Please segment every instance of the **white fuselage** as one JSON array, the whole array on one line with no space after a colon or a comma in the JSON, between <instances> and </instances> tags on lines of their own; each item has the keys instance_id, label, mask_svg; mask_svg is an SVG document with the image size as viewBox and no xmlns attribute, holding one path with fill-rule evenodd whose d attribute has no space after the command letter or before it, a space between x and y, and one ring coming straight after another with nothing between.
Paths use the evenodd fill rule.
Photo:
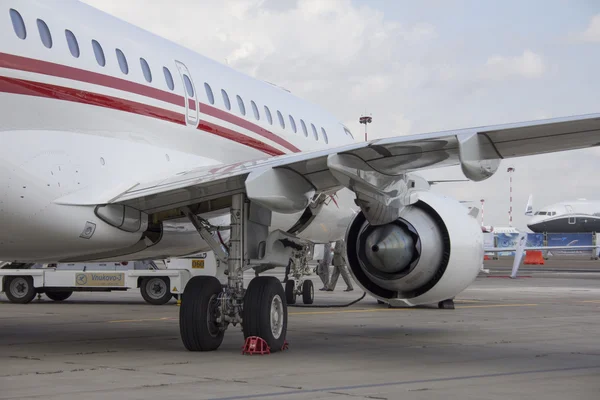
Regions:
<instances>
[{"instance_id":1,"label":"white fuselage","mask_svg":"<svg viewBox=\"0 0 600 400\"><path fill-rule=\"evenodd\" d=\"M138 232L124 232L105 223L95 215L93 206L60 205L56 200L80 190L115 195L138 183L150 181L194 167L225 164L298 152L306 152L353 142L351 135L337 119L313 105L276 86L254 79L79 2L8 0L0 8L0 227L0 260L56 261L80 258L93 258L94 254L130 247L138 242L144 227ZM342 190L301 235L318 243L340 239L356 209L351 191ZM131 259L182 255L205 250L207 246L185 221L170 221L171 230L182 235L167 238L157 246L142 253L130 252ZM272 229L288 229L298 220L299 215L273 215ZM82 238L87 223L94 224L96 231L91 239ZM216 215L217 223L226 217Z\"/></svg>"}]
</instances>

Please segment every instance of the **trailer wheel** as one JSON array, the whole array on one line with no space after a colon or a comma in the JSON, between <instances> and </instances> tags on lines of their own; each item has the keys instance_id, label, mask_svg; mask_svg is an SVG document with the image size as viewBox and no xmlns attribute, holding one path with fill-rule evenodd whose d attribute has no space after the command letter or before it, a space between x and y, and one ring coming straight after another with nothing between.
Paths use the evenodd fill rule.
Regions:
<instances>
[{"instance_id":1,"label":"trailer wheel","mask_svg":"<svg viewBox=\"0 0 600 400\"><path fill-rule=\"evenodd\" d=\"M34 299L36 294L36 290L33 284L33 279L29 276L14 276L12 277L7 277L5 281L5 293L7 297L11 302L16 303L25 304L30 302Z\"/></svg>"},{"instance_id":2,"label":"trailer wheel","mask_svg":"<svg viewBox=\"0 0 600 400\"><path fill-rule=\"evenodd\" d=\"M172 297L172 295L169 289L169 283L168 278L162 277L148 277L143 279L140 286L140 290L141 294L145 301L150 304L157 305L162 305L167 303Z\"/></svg>"},{"instance_id":3,"label":"trailer wheel","mask_svg":"<svg viewBox=\"0 0 600 400\"><path fill-rule=\"evenodd\" d=\"M72 295L73 291L50 291L45 293L47 297L54 301L63 301L70 297Z\"/></svg>"}]
</instances>

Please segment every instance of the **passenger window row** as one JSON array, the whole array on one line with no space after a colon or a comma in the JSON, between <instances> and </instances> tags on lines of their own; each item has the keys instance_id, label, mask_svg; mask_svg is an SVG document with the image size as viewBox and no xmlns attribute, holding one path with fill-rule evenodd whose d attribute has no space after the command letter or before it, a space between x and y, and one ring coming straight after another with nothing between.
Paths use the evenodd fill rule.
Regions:
<instances>
[{"instance_id":1,"label":"passenger window row","mask_svg":"<svg viewBox=\"0 0 600 400\"><path fill-rule=\"evenodd\" d=\"M9 12L15 34L18 38L25 40L27 36L27 30L23 19L19 12L10 8ZM50 50L53 46L53 39L48 25L42 19L37 19L37 27L42 44ZM75 34L66 28L65 37L71 55L75 58L80 58L80 48ZM106 67L106 56L100 43L96 40L91 40L92 48L96 61L100 67ZM121 49L116 48L115 53L120 70L124 75L128 75L130 70L126 56ZM140 68L145 79L148 83L152 83L153 77L150 66L144 58L140 57ZM172 92L175 88L175 83L169 69L163 65L163 73L166 85ZM182 74L186 91L190 97L194 97L194 91L192 83L187 74ZM212 89L208 83L204 83L207 98L212 106L216 102ZM231 110L231 103L227 92L221 89L224 107L229 111ZM242 116L246 116L246 110L244 101L240 96L236 95L239 111ZM286 121L282 113L277 109L277 119L281 128L286 130ZM255 120L260 121L259 109L255 102L251 101L252 110ZM264 110L268 124L273 125L273 117L269 108L265 105ZM298 132L296 122L292 115L288 115L289 125L294 133ZM300 118L300 125L305 138L310 136L305 122ZM313 140L319 141L319 137L316 126L310 123ZM320 127L321 136L325 143L328 143L328 137L325 129ZM346 135L351 135L345 127Z\"/></svg>"},{"instance_id":2,"label":"passenger window row","mask_svg":"<svg viewBox=\"0 0 600 400\"><path fill-rule=\"evenodd\" d=\"M224 106L229 112L232 108L228 93L222 88L221 92ZM238 94L236 97L239 111L242 116L246 116L246 108L243 100ZM211 105L214 105L214 97L210 84L206 83L204 85L206 90L207 96ZM251 99L251 105L254 118L258 121L260 121L260 112L256 103ZM282 129L286 129L286 121L282 113L278 109L276 113L279 124ZM264 110L266 118L269 125L273 125L273 117L268 106L264 105ZM292 115L288 115L291 128L294 133L298 133L298 130L295 119ZM309 133L305 123L301 118L300 122L304 136L309 138ZM326 143L330 142L328 136L324 128L320 128L322 140ZM319 136L316 127L311 123L312 133L312 137L317 141L319 140Z\"/></svg>"},{"instance_id":3,"label":"passenger window row","mask_svg":"<svg viewBox=\"0 0 600 400\"><path fill-rule=\"evenodd\" d=\"M15 34L19 38L25 40L27 36L27 32L24 21L19 12L14 9L10 9L9 12ZM51 49L53 46L53 39L49 28L45 21L41 19L36 19L37 26L41 42L46 48ZM80 49L78 41L74 33L66 28L65 36L70 53L75 58L80 58ZM106 67L106 58L103 47L96 39L91 41L94 56L99 66ZM121 49L115 48L115 54L121 71L124 75L128 75L130 70L126 56ZM144 58L140 58L140 68L145 79L148 83L152 83L153 77L149 64ZM163 67L163 72L165 79L166 86L172 91L176 88L174 82L171 72L167 67Z\"/></svg>"}]
</instances>

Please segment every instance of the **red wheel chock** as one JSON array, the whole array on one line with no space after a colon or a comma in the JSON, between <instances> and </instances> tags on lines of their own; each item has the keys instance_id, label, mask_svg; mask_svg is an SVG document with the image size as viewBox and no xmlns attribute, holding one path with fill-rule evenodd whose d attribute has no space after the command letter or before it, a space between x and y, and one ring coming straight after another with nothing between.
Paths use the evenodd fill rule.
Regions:
<instances>
[{"instance_id":1,"label":"red wheel chock","mask_svg":"<svg viewBox=\"0 0 600 400\"><path fill-rule=\"evenodd\" d=\"M247 338L243 347L242 352L243 355L248 355L261 354L259 355L271 354L270 349L266 341L259 337L255 336L252 336ZM285 340L281 349L282 351L288 349L289 343Z\"/></svg>"},{"instance_id":2,"label":"red wheel chock","mask_svg":"<svg viewBox=\"0 0 600 400\"><path fill-rule=\"evenodd\" d=\"M262 338L255 336L251 336L246 339L245 344L242 350L242 354L246 354L250 355L257 354L263 355L266 354L270 354L270 349L266 342Z\"/></svg>"}]
</instances>

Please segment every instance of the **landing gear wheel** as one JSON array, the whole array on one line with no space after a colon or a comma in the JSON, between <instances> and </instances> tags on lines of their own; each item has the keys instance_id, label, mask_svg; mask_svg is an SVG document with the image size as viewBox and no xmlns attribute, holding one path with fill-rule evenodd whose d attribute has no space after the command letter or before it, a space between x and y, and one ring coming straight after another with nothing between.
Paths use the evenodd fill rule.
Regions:
<instances>
[{"instance_id":1,"label":"landing gear wheel","mask_svg":"<svg viewBox=\"0 0 600 400\"><path fill-rule=\"evenodd\" d=\"M32 278L29 276L15 276L13 277L7 277L5 281L5 293L7 297L11 302L16 303L25 304L30 302L34 299L36 294L36 290L34 287Z\"/></svg>"},{"instance_id":2,"label":"landing gear wheel","mask_svg":"<svg viewBox=\"0 0 600 400\"><path fill-rule=\"evenodd\" d=\"M285 343L287 328L287 305L285 293L281 284L277 278L273 277L257 277L252 280L248 286L244 299L243 316L243 329L244 337L257 336L266 341L269 347L271 352L281 351Z\"/></svg>"},{"instance_id":3,"label":"landing gear wheel","mask_svg":"<svg viewBox=\"0 0 600 400\"><path fill-rule=\"evenodd\" d=\"M294 280L288 280L285 285L285 295L287 303L288 304L294 304L296 303L295 282Z\"/></svg>"},{"instance_id":4,"label":"landing gear wheel","mask_svg":"<svg viewBox=\"0 0 600 400\"><path fill-rule=\"evenodd\" d=\"M455 309L455 307L453 299L448 299L438 303L438 308L441 309Z\"/></svg>"},{"instance_id":5,"label":"landing gear wheel","mask_svg":"<svg viewBox=\"0 0 600 400\"><path fill-rule=\"evenodd\" d=\"M45 293L47 297L54 301L63 301L70 297L72 295L73 291L51 291Z\"/></svg>"},{"instance_id":6,"label":"landing gear wheel","mask_svg":"<svg viewBox=\"0 0 600 400\"><path fill-rule=\"evenodd\" d=\"M140 287L140 291L142 296L147 303L155 305L162 305L167 303L172 297L172 295L169 289L169 282L168 278L162 277L147 277L142 280Z\"/></svg>"},{"instance_id":7,"label":"landing gear wheel","mask_svg":"<svg viewBox=\"0 0 600 400\"><path fill-rule=\"evenodd\" d=\"M314 286L312 281L310 280L305 280L303 284L302 292L303 296L303 303L306 304L313 304L314 300Z\"/></svg>"},{"instance_id":8,"label":"landing gear wheel","mask_svg":"<svg viewBox=\"0 0 600 400\"><path fill-rule=\"evenodd\" d=\"M210 276L198 276L192 278L187 284L183 293L179 316L180 334L183 343L187 350L192 351L210 351L215 350L221 345L224 335L217 322L218 301L217 300L218 296L222 291L222 286L217 278Z\"/></svg>"}]
</instances>

